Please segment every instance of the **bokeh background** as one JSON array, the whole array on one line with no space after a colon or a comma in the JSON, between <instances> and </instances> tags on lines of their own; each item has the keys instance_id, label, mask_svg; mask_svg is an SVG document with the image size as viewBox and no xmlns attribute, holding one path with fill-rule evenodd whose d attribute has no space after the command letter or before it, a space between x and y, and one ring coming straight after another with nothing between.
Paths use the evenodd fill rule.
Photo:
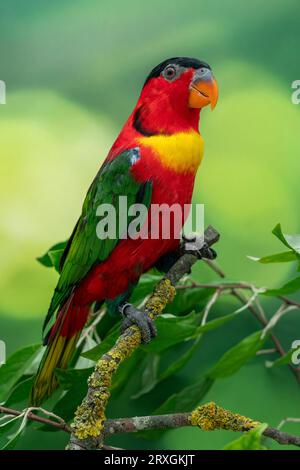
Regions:
<instances>
[{"instance_id":1,"label":"bokeh background","mask_svg":"<svg viewBox=\"0 0 300 470\"><path fill-rule=\"evenodd\" d=\"M291 273L291 265L261 266L247 259L247 255L262 255L280 251L279 242L270 233L278 221L289 234L300 230L299 204L300 107L291 103L291 82L300 78L299 51L300 37L299 28L300 12L296 0L274 0L243 2L232 0L139 1L135 0L59 0L2 0L0 4L0 78L7 84L7 104L0 106L0 238L1 242L0 299L0 338L6 341L9 354L21 346L40 340L41 324L57 279L55 273L40 266L34 259L52 244L68 237L80 211L83 198L92 179L136 101L144 79L150 69L165 58L180 55L194 56L210 62L220 86L220 101L215 111L203 110L200 127L206 143L205 157L195 186L195 201L205 203L206 223L214 224L223 235L218 247L220 264L231 279L246 279L260 285L274 287L284 282ZM266 370L262 360L253 361L232 378L221 381L209 392L209 399L275 425L286 415L300 415L298 389L286 369ZM206 347L177 380L182 384L193 370L196 377L226 349L254 329L253 320L245 316L235 328L224 326L222 332L208 336ZM163 448L219 448L231 439L230 433L205 433L188 429L167 433L158 444ZM22 446L36 448L57 447L64 438L45 433L38 436L33 433L24 440ZM114 407L113 414L118 415L143 413L143 401L131 403L127 392ZM300 327L296 312L280 323L283 341L290 341L292 331ZM128 447L153 447L157 444L128 438ZM198 268L196 275L203 278L210 275Z\"/></svg>"}]
</instances>

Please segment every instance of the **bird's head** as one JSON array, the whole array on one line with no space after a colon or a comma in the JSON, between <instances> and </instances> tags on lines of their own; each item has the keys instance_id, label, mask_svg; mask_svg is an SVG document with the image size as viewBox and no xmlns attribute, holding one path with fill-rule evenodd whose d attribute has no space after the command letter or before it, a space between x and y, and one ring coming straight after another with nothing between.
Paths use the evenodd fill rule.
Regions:
<instances>
[{"instance_id":1,"label":"bird's head","mask_svg":"<svg viewBox=\"0 0 300 470\"><path fill-rule=\"evenodd\" d=\"M133 114L133 124L137 131L145 135L151 135L161 133L169 134L190 129L198 129L199 115L201 109L209 105L213 109L216 105L218 98L218 87L210 66L206 63L197 59L182 57L177 57L166 60L158 65L151 71L146 80L136 107Z\"/></svg>"}]
</instances>

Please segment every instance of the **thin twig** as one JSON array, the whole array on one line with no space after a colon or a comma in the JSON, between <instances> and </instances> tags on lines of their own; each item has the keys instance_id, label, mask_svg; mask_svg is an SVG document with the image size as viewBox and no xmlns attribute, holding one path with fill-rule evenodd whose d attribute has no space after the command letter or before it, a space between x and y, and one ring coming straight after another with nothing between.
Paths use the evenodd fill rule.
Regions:
<instances>
[{"instance_id":1,"label":"thin twig","mask_svg":"<svg viewBox=\"0 0 300 470\"><path fill-rule=\"evenodd\" d=\"M284 302L278 309L268 322L264 329L262 333L262 338L266 336L266 335L270 330L274 328L274 327L283 315L287 313L289 311L297 309L298 307L291 305L287 306Z\"/></svg>"},{"instance_id":2,"label":"thin twig","mask_svg":"<svg viewBox=\"0 0 300 470\"><path fill-rule=\"evenodd\" d=\"M281 421L277 427L277 429L281 429L286 423L300 423L300 418L288 417L287 417Z\"/></svg>"},{"instance_id":3,"label":"thin twig","mask_svg":"<svg viewBox=\"0 0 300 470\"><path fill-rule=\"evenodd\" d=\"M225 278L226 276L224 272L221 268L215 261L211 260L205 259L205 263L214 271L222 278Z\"/></svg>"},{"instance_id":4,"label":"thin twig","mask_svg":"<svg viewBox=\"0 0 300 470\"><path fill-rule=\"evenodd\" d=\"M245 282L235 282L203 283L198 283L194 281L190 281L190 282L186 284L182 284L176 287L178 290L193 289L215 289L228 290L235 289L248 290L259 289L262 294L265 290L266 292L266 288L258 288L249 283ZM300 302L298 302L285 296L278 295L274 297L284 302L289 305L292 305L300 309ZM213 263L209 260L204 260L208 266L212 267L213 270L220 276L221 274L210 264ZM223 271L221 271L223 280L226 277Z\"/></svg>"},{"instance_id":5,"label":"thin twig","mask_svg":"<svg viewBox=\"0 0 300 470\"><path fill-rule=\"evenodd\" d=\"M246 289L250 290L254 287L250 284L242 282L226 283L197 283L193 281L189 284L182 284L177 286L177 289L181 290L188 289L188 290L193 289L211 289L230 290L235 288L238 289Z\"/></svg>"},{"instance_id":6,"label":"thin twig","mask_svg":"<svg viewBox=\"0 0 300 470\"><path fill-rule=\"evenodd\" d=\"M69 433L71 432L71 427L61 418L57 416L50 412L47 412L48 415L51 416L55 417L57 420L59 418L58 422L49 419L44 417L42 417L36 414L31 411L30 410L27 414L27 418L30 420L38 422L42 424L49 425L56 428ZM18 417L22 417L28 410L29 409L22 410L24 411L19 411L14 409L2 406L0 406L0 413L2 413L6 415L9 415ZM47 410L43 410L44 412Z\"/></svg>"},{"instance_id":7,"label":"thin twig","mask_svg":"<svg viewBox=\"0 0 300 470\"><path fill-rule=\"evenodd\" d=\"M208 303L207 303L205 308L204 311L201 323L201 326L205 325L206 322L210 311L213 306L221 295L222 291L221 289L217 289L212 296Z\"/></svg>"},{"instance_id":8,"label":"thin twig","mask_svg":"<svg viewBox=\"0 0 300 470\"><path fill-rule=\"evenodd\" d=\"M101 309L94 313L93 316L94 318L90 325L84 330L77 344L77 347L90 337L91 338L96 331L96 327L106 313L104 308L101 308Z\"/></svg>"},{"instance_id":9,"label":"thin twig","mask_svg":"<svg viewBox=\"0 0 300 470\"><path fill-rule=\"evenodd\" d=\"M300 310L300 302L298 302L285 296L279 296L277 297L286 303L286 304L290 305L294 305L298 307Z\"/></svg>"},{"instance_id":10,"label":"thin twig","mask_svg":"<svg viewBox=\"0 0 300 470\"><path fill-rule=\"evenodd\" d=\"M265 355L272 354L277 352L276 348L271 348L273 349L263 349L259 350L256 354L257 356L261 355Z\"/></svg>"},{"instance_id":11,"label":"thin twig","mask_svg":"<svg viewBox=\"0 0 300 470\"><path fill-rule=\"evenodd\" d=\"M255 304L259 315L261 319L262 318L266 323L267 321L267 320L265 312L261 304L259 297L258 296L255 300Z\"/></svg>"}]
</instances>

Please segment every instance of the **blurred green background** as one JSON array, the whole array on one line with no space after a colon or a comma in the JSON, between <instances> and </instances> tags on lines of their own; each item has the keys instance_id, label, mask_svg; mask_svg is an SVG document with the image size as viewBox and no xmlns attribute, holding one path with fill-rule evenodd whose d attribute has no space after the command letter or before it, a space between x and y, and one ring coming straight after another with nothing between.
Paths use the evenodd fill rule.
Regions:
<instances>
[{"instance_id":1,"label":"blurred green background","mask_svg":"<svg viewBox=\"0 0 300 470\"><path fill-rule=\"evenodd\" d=\"M6 341L9 353L26 344L39 341L41 326L56 280L56 273L41 266L34 260L54 242L68 238L78 215L88 186L136 101L145 77L153 66L168 57L183 55L199 57L210 63L220 86L220 102L213 114L205 109L201 116L200 129L206 143L205 157L195 186L195 201L205 203L206 222L215 225L223 236L218 246L219 262L231 279L243 279L271 287L281 284L291 273L291 265L261 266L247 260L246 255L262 255L282 250L270 231L279 220L286 232L292 233L300 230L299 202L300 107L291 104L291 82L300 78L298 51L300 40L299 25L300 13L296 0L254 0L250 3L233 0L138 1L54 0L3 0L0 4L0 77L7 84L7 104L0 107L0 211L1 268L0 275L0 338ZM286 415L300 415L298 390L287 369L265 370L263 359L256 359L232 378L218 383L209 393L209 399L275 425ZM225 350L256 327L254 320L245 315L235 329L225 326L221 332L208 335L206 348L178 379L179 387L194 370L197 376ZM203 433L189 429L167 433L159 445L166 448L218 448L233 437L226 433ZM45 434L28 436L24 447L42 448L58 446L58 437ZM128 404L126 393L112 411L113 415L143 413L143 401ZM296 312L281 323L281 334L288 347L297 323ZM128 447L156 445L127 438ZM197 276L208 279L209 273L198 267Z\"/></svg>"}]
</instances>

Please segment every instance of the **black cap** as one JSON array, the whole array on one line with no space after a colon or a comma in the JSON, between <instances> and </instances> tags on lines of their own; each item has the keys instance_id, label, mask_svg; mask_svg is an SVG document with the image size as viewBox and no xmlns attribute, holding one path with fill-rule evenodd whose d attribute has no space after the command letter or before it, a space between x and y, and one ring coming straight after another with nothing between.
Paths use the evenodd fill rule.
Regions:
<instances>
[{"instance_id":1,"label":"black cap","mask_svg":"<svg viewBox=\"0 0 300 470\"><path fill-rule=\"evenodd\" d=\"M210 69L212 68L205 62L197 59L188 57L174 57L176 58L171 58L164 61L159 64L155 67L153 69L148 76L144 84L144 85L152 78L157 77L160 75L167 65L173 64L188 68L192 68L197 69L204 67Z\"/></svg>"}]
</instances>

